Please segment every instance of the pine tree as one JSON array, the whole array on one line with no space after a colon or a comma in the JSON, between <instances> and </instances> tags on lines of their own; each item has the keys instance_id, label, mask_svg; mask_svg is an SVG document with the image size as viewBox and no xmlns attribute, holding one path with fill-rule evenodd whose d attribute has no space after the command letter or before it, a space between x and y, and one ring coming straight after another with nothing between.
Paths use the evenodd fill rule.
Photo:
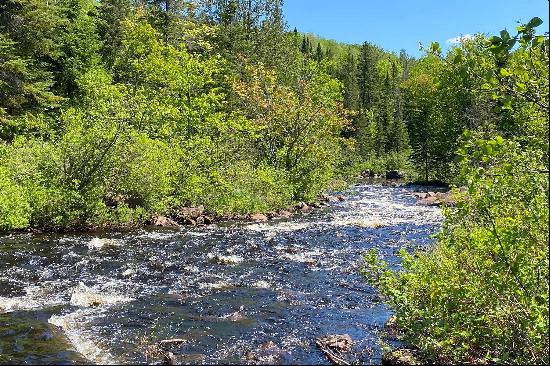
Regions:
<instances>
[{"instance_id":1,"label":"pine tree","mask_svg":"<svg viewBox=\"0 0 550 366\"><path fill-rule=\"evenodd\" d=\"M67 21L63 16L62 8L58 2L45 2L41 0L7 0L0 3L0 118L2 122L0 134L2 139L9 140L13 138L15 132L40 132L29 122L30 118L19 120L20 116L27 114L37 115L45 111L59 106L63 98L52 91L52 86L54 82L53 72L55 64L62 55L62 30ZM49 129L49 127L42 125L36 128Z\"/></svg>"},{"instance_id":2,"label":"pine tree","mask_svg":"<svg viewBox=\"0 0 550 366\"><path fill-rule=\"evenodd\" d=\"M358 66L354 54L349 50L339 73L340 80L344 83L344 107L351 110L358 110L360 107L360 93L359 86L357 78L357 68Z\"/></svg>"},{"instance_id":3,"label":"pine tree","mask_svg":"<svg viewBox=\"0 0 550 366\"><path fill-rule=\"evenodd\" d=\"M377 53L375 47L366 42L362 46L360 57L358 72L358 76L361 104L362 108L369 109L375 107L379 101L379 96L380 80L376 66L378 61Z\"/></svg>"},{"instance_id":4,"label":"pine tree","mask_svg":"<svg viewBox=\"0 0 550 366\"><path fill-rule=\"evenodd\" d=\"M100 53L101 45L96 25L97 13L97 2L94 0L62 0L64 17L67 21L67 25L62 32L62 39L61 54L55 63L54 75L56 80L54 87L57 92L62 95L70 98L74 96L77 91L77 79L86 72L100 63Z\"/></svg>"},{"instance_id":5,"label":"pine tree","mask_svg":"<svg viewBox=\"0 0 550 366\"><path fill-rule=\"evenodd\" d=\"M101 39L101 43L102 47L101 52L103 60L110 68L113 64L114 59L120 49L123 35L122 34L122 22L129 17L132 11L132 0L102 0L99 4L97 26L99 35Z\"/></svg>"},{"instance_id":6,"label":"pine tree","mask_svg":"<svg viewBox=\"0 0 550 366\"><path fill-rule=\"evenodd\" d=\"M323 59L323 55L324 56L322 48L320 42L317 45L315 57L315 60L320 63Z\"/></svg>"}]
</instances>

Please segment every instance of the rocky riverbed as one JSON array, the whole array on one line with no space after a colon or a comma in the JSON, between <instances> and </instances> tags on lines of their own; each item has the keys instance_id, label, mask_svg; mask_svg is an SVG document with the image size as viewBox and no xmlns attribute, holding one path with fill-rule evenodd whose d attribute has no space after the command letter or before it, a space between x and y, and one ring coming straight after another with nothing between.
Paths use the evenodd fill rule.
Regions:
<instances>
[{"instance_id":1,"label":"rocky riverbed","mask_svg":"<svg viewBox=\"0 0 550 366\"><path fill-rule=\"evenodd\" d=\"M439 208L418 204L415 188L364 184L343 193L345 201L334 199L329 205L311 210L300 210L292 217L281 216L255 222L228 221L207 226L139 230L129 233L122 232L60 235L16 234L0 238L0 363L136 363L327 364L327 356L316 344L316 340L328 340L326 344L345 344L347 361L368 364L381 364L381 350L377 340L381 330L391 313L361 275L362 256L374 246L397 268L399 261L397 253L403 247L410 251L431 245L442 220ZM352 341L331 340L325 336L348 335Z\"/></svg>"}]
</instances>

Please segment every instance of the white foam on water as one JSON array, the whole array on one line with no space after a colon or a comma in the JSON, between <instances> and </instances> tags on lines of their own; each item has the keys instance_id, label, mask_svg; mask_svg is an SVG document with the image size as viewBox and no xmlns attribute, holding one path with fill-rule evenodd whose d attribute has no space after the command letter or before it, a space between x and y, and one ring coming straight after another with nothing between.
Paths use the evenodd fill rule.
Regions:
<instances>
[{"instance_id":1,"label":"white foam on water","mask_svg":"<svg viewBox=\"0 0 550 366\"><path fill-rule=\"evenodd\" d=\"M220 290L230 288L234 286L234 285L226 281L218 281L220 282L210 283L199 283L199 289L204 290Z\"/></svg>"},{"instance_id":2,"label":"white foam on water","mask_svg":"<svg viewBox=\"0 0 550 366\"><path fill-rule=\"evenodd\" d=\"M318 261L318 257L323 256L324 252L318 249L314 250L294 253L284 253L279 257L290 261L305 263L310 264L316 264Z\"/></svg>"},{"instance_id":3,"label":"white foam on water","mask_svg":"<svg viewBox=\"0 0 550 366\"><path fill-rule=\"evenodd\" d=\"M68 339L72 344L77 352L78 352L87 359L97 364L111 365L120 364L120 362L116 360L114 356L100 346L100 341L96 341L93 334L94 331L85 329L86 323L96 314L90 309L79 309L78 311L63 315L54 315L49 318L49 323L61 328Z\"/></svg>"},{"instance_id":4,"label":"white foam on water","mask_svg":"<svg viewBox=\"0 0 550 366\"><path fill-rule=\"evenodd\" d=\"M134 300L133 298L126 296L106 291L102 289L92 288L88 287L81 283L74 289L69 303L74 306L89 307L106 306L129 302Z\"/></svg>"},{"instance_id":5,"label":"white foam on water","mask_svg":"<svg viewBox=\"0 0 550 366\"><path fill-rule=\"evenodd\" d=\"M177 232L143 232L136 236L136 238L148 239L157 240L161 240L173 238L179 235L181 235L181 233Z\"/></svg>"},{"instance_id":6,"label":"white foam on water","mask_svg":"<svg viewBox=\"0 0 550 366\"><path fill-rule=\"evenodd\" d=\"M0 297L0 313L5 313L24 310L34 310L63 304L64 302L62 298L49 293L47 289L39 286L32 285L25 288L26 295L18 297L8 298L10 297Z\"/></svg>"},{"instance_id":7,"label":"white foam on water","mask_svg":"<svg viewBox=\"0 0 550 366\"><path fill-rule=\"evenodd\" d=\"M126 269L123 273L122 271L122 276L127 277L128 277L136 273L136 270L129 268L130 269Z\"/></svg>"},{"instance_id":8,"label":"white foam on water","mask_svg":"<svg viewBox=\"0 0 550 366\"><path fill-rule=\"evenodd\" d=\"M314 227L335 228L350 226L362 228L379 229L396 225L407 224L440 224L443 219L440 208L434 207L419 206L405 200L415 198L412 193L403 189L379 190L371 186L368 191L363 192L357 197L353 197L346 202L343 210L337 210L332 212L328 220L315 220L315 222L295 222L291 221L275 223L268 222L264 223L255 223L245 226L247 230L264 233L266 240L274 239L278 234L298 231Z\"/></svg>"},{"instance_id":9,"label":"white foam on water","mask_svg":"<svg viewBox=\"0 0 550 366\"><path fill-rule=\"evenodd\" d=\"M116 305L130 302L134 300L132 297L115 292L114 289L119 289L124 282L113 280L95 286L89 287L81 283L73 289L70 300L70 305L82 307L74 312L63 315L55 315L51 316L48 322L61 328L69 340L73 345L76 351L83 355L87 359L98 364L120 364L111 353L102 347L96 331L86 326L96 316Z\"/></svg>"},{"instance_id":10,"label":"white foam on water","mask_svg":"<svg viewBox=\"0 0 550 366\"><path fill-rule=\"evenodd\" d=\"M91 240L88 244L88 248L91 250L100 250L106 247L120 246L122 245L122 241L116 239L112 239L98 238L96 237Z\"/></svg>"},{"instance_id":11,"label":"white foam on water","mask_svg":"<svg viewBox=\"0 0 550 366\"><path fill-rule=\"evenodd\" d=\"M235 255L223 255L211 253L207 254L207 259L216 261L218 264L235 265L243 262L243 258L239 256Z\"/></svg>"},{"instance_id":12,"label":"white foam on water","mask_svg":"<svg viewBox=\"0 0 550 366\"><path fill-rule=\"evenodd\" d=\"M252 287L263 289L268 289L272 288L272 286L268 281L261 280L254 282L252 285Z\"/></svg>"},{"instance_id":13,"label":"white foam on water","mask_svg":"<svg viewBox=\"0 0 550 366\"><path fill-rule=\"evenodd\" d=\"M277 233L281 233L292 232L302 230L309 228L314 225L313 223L303 222L287 222L282 222L275 225L268 223L259 223L251 224L244 227L251 231L262 232L267 233L268 236L271 236Z\"/></svg>"}]
</instances>

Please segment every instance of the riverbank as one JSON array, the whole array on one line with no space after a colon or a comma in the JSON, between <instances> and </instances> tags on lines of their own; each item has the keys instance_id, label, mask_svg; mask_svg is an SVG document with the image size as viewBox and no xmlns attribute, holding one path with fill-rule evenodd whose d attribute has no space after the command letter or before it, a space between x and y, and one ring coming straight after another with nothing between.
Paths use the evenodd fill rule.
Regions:
<instances>
[{"instance_id":1,"label":"riverbank","mask_svg":"<svg viewBox=\"0 0 550 366\"><path fill-rule=\"evenodd\" d=\"M277 219L289 218L316 210L324 208L336 203L346 201L345 195L340 192L333 192L320 195L315 201L306 202L302 201L274 210L249 214L217 214L209 210L202 205L172 209L169 213L161 215L154 215L136 222L132 220L123 224L111 222L107 222L102 225L96 225L69 227L54 226L42 227L32 227L18 230L14 230L3 234L32 233L57 233L61 234L74 233L99 233L113 231L130 231L142 228L165 228L198 227L227 222L262 222ZM348 190L360 184L379 184L383 186L395 188L404 187L411 190L419 200L418 204L428 206L439 207L444 205L452 206L456 203L448 184L437 182L407 182L402 179L385 179L378 176L371 177L363 173L355 180L348 184Z\"/></svg>"}]
</instances>

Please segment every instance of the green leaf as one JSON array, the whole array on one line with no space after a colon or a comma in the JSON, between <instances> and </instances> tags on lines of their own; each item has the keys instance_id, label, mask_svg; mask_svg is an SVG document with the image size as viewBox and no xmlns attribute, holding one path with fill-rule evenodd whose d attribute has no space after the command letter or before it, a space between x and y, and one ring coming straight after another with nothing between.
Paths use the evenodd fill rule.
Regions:
<instances>
[{"instance_id":1,"label":"green leaf","mask_svg":"<svg viewBox=\"0 0 550 366\"><path fill-rule=\"evenodd\" d=\"M506 41L510 39L511 38L508 31L506 30L502 30L500 33L502 40L502 41Z\"/></svg>"},{"instance_id":2,"label":"green leaf","mask_svg":"<svg viewBox=\"0 0 550 366\"><path fill-rule=\"evenodd\" d=\"M507 77L511 75L511 74L507 69L503 68L502 67L499 71L500 76L505 77Z\"/></svg>"},{"instance_id":3,"label":"green leaf","mask_svg":"<svg viewBox=\"0 0 550 366\"><path fill-rule=\"evenodd\" d=\"M437 42L432 42L430 47L430 51L435 54L440 54L441 52L441 48L439 43Z\"/></svg>"},{"instance_id":4,"label":"green leaf","mask_svg":"<svg viewBox=\"0 0 550 366\"><path fill-rule=\"evenodd\" d=\"M494 45L497 45L502 43L502 39L500 37L496 36L492 36L489 38L489 42Z\"/></svg>"},{"instance_id":5,"label":"green leaf","mask_svg":"<svg viewBox=\"0 0 550 366\"><path fill-rule=\"evenodd\" d=\"M512 101L510 97L505 97L503 101L503 105L502 108L506 110L512 110Z\"/></svg>"},{"instance_id":6,"label":"green leaf","mask_svg":"<svg viewBox=\"0 0 550 366\"><path fill-rule=\"evenodd\" d=\"M539 17L535 17L531 19L527 25L527 27L534 28L539 26L544 23L543 22Z\"/></svg>"},{"instance_id":7,"label":"green leaf","mask_svg":"<svg viewBox=\"0 0 550 366\"><path fill-rule=\"evenodd\" d=\"M533 41L533 47L536 47L543 43L544 43L545 37L542 35L538 35L540 36L535 37Z\"/></svg>"}]
</instances>

